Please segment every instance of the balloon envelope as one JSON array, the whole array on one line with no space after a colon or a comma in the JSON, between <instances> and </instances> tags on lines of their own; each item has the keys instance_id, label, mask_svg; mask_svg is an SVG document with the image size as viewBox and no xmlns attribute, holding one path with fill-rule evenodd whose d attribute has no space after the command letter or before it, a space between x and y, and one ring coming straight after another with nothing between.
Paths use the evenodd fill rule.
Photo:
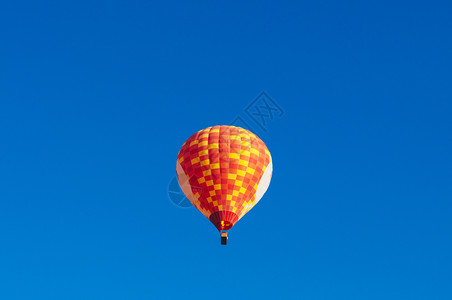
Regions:
<instances>
[{"instance_id":1,"label":"balloon envelope","mask_svg":"<svg viewBox=\"0 0 452 300\"><path fill-rule=\"evenodd\" d=\"M241 218L262 198L270 183L272 172L272 161L270 153L264 143L253 133L242 128L231 126L214 126L202 130L194 134L184 143L178 155L176 170L179 184L182 190L191 203L213 223L219 231L230 229Z\"/></svg>"}]
</instances>

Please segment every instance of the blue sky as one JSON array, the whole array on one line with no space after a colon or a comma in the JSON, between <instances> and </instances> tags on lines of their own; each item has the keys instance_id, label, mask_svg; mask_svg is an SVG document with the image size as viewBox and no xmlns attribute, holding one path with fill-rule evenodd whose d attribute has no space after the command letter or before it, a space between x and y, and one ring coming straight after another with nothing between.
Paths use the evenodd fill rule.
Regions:
<instances>
[{"instance_id":1,"label":"blue sky","mask_svg":"<svg viewBox=\"0 0 452 300\"><path fill-rule=\"evenodd\" d=\"M452 5L450 1L309 1L199 1L195 2L101 1L3 1L0 6L0 299L237 299L452 299L452 278L452 120ZM168 199L168 185L175 174L176 157L182 143L193 133L211 125L228 124L237 117L243 118L265 142L273 156L274 172L270 188L260 203L231 230L228 247L220 246L217 230L194 208L179 208ZM260 129L244 110L264 89L284 111Z\"/></svg>"}]
</instances>

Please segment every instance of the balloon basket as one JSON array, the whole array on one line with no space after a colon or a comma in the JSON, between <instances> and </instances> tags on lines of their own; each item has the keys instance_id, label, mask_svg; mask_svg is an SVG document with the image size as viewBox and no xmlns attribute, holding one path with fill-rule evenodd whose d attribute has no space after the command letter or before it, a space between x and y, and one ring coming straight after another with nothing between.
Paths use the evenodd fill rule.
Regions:
<instances>
[{"instance_id":1,"label":"balloon basket","mask_svg":"<svg viewBox=\"0 0 452 300\"><path fill-rule=\"evenodd\" d=\"M228 237L227 236L227 232L221 232L221 245L227 245L227 241Z\"/></svg>"}]
</instances>

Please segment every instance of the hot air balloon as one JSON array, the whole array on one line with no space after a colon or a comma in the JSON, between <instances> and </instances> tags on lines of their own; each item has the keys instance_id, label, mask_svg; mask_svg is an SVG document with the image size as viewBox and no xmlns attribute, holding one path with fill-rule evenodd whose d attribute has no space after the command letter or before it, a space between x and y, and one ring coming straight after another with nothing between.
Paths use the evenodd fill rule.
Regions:
<instances>
[{"instance_id":1,"label":"hot air balloon","mask_svg":"<svg viewBox=\"0 0 452 300\"><path fill-rule=\"evenodd\" d=\"M177 158L177 164L176 169L179 185L186 196L195 207L210 220L220 233L221 239L221 244L225 245L227 241L227 230L231 229L243 216L259 202L269 186L272 174L272 161L270 153L262 140L251 132L242 128L233 126L214 126L202 130L192 135L182 146Z\"/></svg>"}]
</instances>

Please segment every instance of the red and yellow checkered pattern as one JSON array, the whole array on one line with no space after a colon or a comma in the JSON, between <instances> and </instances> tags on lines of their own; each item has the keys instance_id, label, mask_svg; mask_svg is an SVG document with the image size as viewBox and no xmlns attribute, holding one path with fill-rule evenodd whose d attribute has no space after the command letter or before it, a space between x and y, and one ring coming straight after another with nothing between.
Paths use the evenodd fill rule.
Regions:
<instances>
[{"instance_id":1,"label":"red and yellow checkered pattern","mask_svg":"<svg viewBox=\"0 0 452 300\"><path fill-rule=\"evenodd\" d=\"M215 126L201 130L190 137L183 145L178 155L177 161L181 166L190 184L192 195L187 195L195 207L199 210L220 230L228 230L256 204L256 193L259 182L271 160L271 156L265 144L254 134L247 130L232 126Z\"/></svg>"}]
</instances>

